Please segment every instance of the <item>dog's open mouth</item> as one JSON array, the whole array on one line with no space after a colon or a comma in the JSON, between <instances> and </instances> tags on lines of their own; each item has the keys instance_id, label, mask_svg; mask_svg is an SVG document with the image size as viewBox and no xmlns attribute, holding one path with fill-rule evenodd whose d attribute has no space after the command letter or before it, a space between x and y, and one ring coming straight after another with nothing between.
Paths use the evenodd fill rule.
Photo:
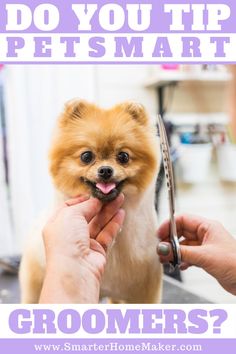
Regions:
<instances>
[{"instance_id":1,"label":"dog's open mouth","mask_svg":"<svg viewBox=\"0 0 236 354\"><path fill-rule=\"evenodd\" d=\"M92 192L93 197L103 201L111 201L115 199L120 193L122 188L125 181L124 180L119 182L102 182L104 181L97 182L93 182L84 178L80 179L89 186Z\"/></svg>"}]
</instances>

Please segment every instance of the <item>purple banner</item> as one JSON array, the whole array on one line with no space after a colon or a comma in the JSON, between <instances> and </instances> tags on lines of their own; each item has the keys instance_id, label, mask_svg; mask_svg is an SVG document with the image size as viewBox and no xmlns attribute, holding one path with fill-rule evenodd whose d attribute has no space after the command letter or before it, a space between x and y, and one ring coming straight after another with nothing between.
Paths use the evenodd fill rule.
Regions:
<instances>
[{"instance_id":1,"label":"purple banner","mask_svg":"<svg viewBox=\"0 0 236 354\"><path fill-rule=\"evenodd\" d=\"M80 1L76 0L48 0L44 2L41 0L1 0L0 5L0 33L38 33L42 32L59 33L103 33L107 32L114 33L182 33L186 32L191 33L212 33L236 33L236 28L235 24L236 18L236 4L234 0L226 0L222 1L214 0L195 0L191 1L171 0L117 0L113 2L106 0L101 0L97 1L93 0ZM23 29L7 29L10 17L12 23L16 20L16 24L24 23ZM177 25L175 29L171 29L173 18L177 19L180 15L183 23L183 28ZM81 18L85 17L84 13L88 17L91 28L82 24L78 30ZM46 26L42 29L41 22L45 20L46 23L52 21L52 26ZM137 25L135 30L131 23L136 21L137 16ZM114 25L107 29L106 22L109 22ZM78 5L85 5L84 11ZM178 7L172 8L171 3ZM14 10L12 4L16 4ZM217 22L220 26L214 26ZM47 5L51 5L49 9Z\"/></svg>"},{"instance_id":2,"label":"purple banner","mask_svg":"<svg viewBox=\"0 0 236 354\"><path fill-rule=\"evenodd\" d=\"M224 353L231 354L235 354L236 343L236 339L0 339L0 352L6 354L11 354L22 353L26 354L43 353L66 352L70 353L83 352L94 354L101 353L126 353L128 354L140 352L145 353L152 352L165 353L190 353L213 354L220 354Z\"/></svg>"}]
</instances>

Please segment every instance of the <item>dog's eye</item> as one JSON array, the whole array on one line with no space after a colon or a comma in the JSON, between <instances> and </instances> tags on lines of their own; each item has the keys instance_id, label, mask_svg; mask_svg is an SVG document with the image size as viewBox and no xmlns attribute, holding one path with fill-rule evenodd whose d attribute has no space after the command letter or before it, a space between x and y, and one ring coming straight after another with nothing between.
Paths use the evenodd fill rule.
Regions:
<instances>
[{"instance_id":1,"label":"dog's eye","mask_svg":"<svg viewBox=\"0 0 236 354\"><path fill-rule=\"evenodd\" d=\"M94 158L94 154L90 151L85 151L87 152L82 153L80 159L81 157L81 161L84 163L88 164L92 162Z\"/></svg>"},{"instance_id":2,"label":"dog's eye","mask_svg":"<svg viewBox=\"0 0 236 354\"><path fill-rule=\"evenodd\" d=\"M126 164L128 163L130 158L128 153L124 152L120 152L117 157L117 160L122 164Z\"/></svg>"}]
</instances>

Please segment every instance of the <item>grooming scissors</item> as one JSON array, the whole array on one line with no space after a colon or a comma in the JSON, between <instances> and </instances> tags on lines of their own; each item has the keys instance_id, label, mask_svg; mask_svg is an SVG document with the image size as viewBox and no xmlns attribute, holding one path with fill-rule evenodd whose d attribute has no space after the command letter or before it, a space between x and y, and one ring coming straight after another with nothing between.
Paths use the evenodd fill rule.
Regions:
<instances>
[{"instance_id":1,"label":"grooming scissors","mask_svg":"<svg viewBox=\"0 0 236 354\"><path fill-rule=\"evenodd\" d=\"M177 234L177 229L174 215L175 213L175 195L174 184L173 171L170 152L169 145L164 124L162 117L158 114L158 121L160 140L162 155L165 174L168 193L169 206L170 218L170 241L172 246L173 254L173 260L174 261L170 262L171 270L175 270L181 263L181 256L179 240Z\"/></svg>"}]
</instances>

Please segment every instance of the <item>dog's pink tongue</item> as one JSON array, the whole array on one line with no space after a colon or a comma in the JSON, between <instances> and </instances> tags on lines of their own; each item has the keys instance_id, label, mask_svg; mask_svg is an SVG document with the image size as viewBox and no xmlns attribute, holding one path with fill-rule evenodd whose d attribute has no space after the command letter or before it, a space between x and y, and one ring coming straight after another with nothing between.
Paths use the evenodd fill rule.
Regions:
<instances>
[{"instance_id":1,"label":"dog's pink tongue","mask_svg":"<svg viewBox=\"0 0 236 354\"><path fill-rule=\"evenodd\" d=\"M97 183L96 186L103 194L109 194L112 190L116 188L116 184L114 183Z\"/></svg>"}]
</instances>

